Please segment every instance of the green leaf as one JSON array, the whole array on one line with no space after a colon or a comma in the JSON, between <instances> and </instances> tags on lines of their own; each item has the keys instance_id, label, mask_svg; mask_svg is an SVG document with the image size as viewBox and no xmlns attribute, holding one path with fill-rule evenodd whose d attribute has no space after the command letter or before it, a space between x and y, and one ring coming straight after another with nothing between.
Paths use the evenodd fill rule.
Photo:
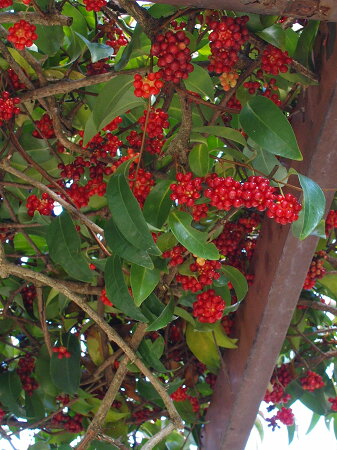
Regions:
<instances>
[{"instance_id":1,"label":"green leaf","mask_svg":"<svg viewBox=\"0 0 337 450\"><path fill-rule=\"evenodd\" d=\"M155 351L155 346L156 342L159 338L157 340L152 343L150 339L146 339L142 341L140 345L138 350L145 364L159 372L165 372L167 371L165 367L161 362L159 358L160 358L161 354L159 356L159 353Z\"/></svg>"},{"instance_id":2,"label":"green leaf","mask_svg":"<svg viewBox=\"0 0 337 450\"><path fill-rule=\"evenodd\" d=\"M180 317L186 321L187 322L191 324L194 329L196 325L196 322L192 315L189 313L184 309L180 307L176 306L174 309L174 314Z\"/></svg>"},{"instance_id":3,"label":"green leaf","mask_svg":"<svg viewBox=\"0 0 337 450\"><path fill-rule=\"evenodd\" d=\"M58 52L63 42L64 36L63 28L60 26L40 25L36 25L36 34L38 35L38 39L33 43L46 55L51 56Z\"/></svg>"},{"instance_id":4,"label":"green leaf","mask_svg":"<svg viewBox=\"0 0 337 450\"><path fill-rule=\"evenodd\" d=\"M151 254L159 256L161 252L155 244L138 203L131 191L128 182L122 174L112 176L107 187L107 198L110 211L115 224L123 236L134 246Z\"/></svg>"},{"instance_id":5,"label":"green leaf","mask_svg":"<svg viewBox=\"0 0 337 450\"><path fill-rule=\"evenodd\" d=\"M170 185L173 183L169 180L160 180L151 190L145 201L143 209L143 214L146 221L157 228L161 228L165 222L167 218L170 211L172 205L172 201L170 198Z\"/></svg>"},{"instance_id":6,"label":"green leaf","mask_svg":"<svg viewBox=\"0 0 337 450\"><path fill-rule=\"evenodd\" d=\"M307 67L309 67L312 60L312 55L311 55L316 36L319 28L319 21L310 20L306 26L303 29L298 40L297 46L294 55L294 59Z\"/></svg>"},{"instance_id":7,"label":"green leaf","mask_svg":"<svg viewBox=\"0 0 337 450\"><path fill-rule=\"evenodd\" d=\"M120 75L112 79L105 84L95 101L92 113L85 128L84 139L84 145L88 143L93 136L113 119L129 110L139 106L145 107L145 103L143 99L134 96L133 77L128 75Z\"/></svg>"},{"instance_id":8,"label":"green leaf","mask_svg":"<svg viewBox=\"0 0 337 450\"><path fill-rule=\"evenodd\" d=\"M29 446L28 449L29 450L50 450L50 445L48 443L44 442L38 442L34 444ZM71 450L71 447L70 448Z\"/></svg>"},{"instance_id":9,"label":"green leaf","mask_svg":"<svg viewBox=\"0 0 337 450\"><path fill-rule=\"evenodd\" d=\"M120 71L128 64L129 60L135 57L146 55L150 53L151 44L150 40L144 32L141 26L137 24L134 29L131 40L125 48L121 57L119 61L114 66L115 71Z\"/></svg>"},{"instance_id":10,"label":"green leaf","mask_svg":"<svg viewBox=\"0 0 337 450\"><path fill-rule=\"evenodd\" d=\"M104 230L104 234L108 245L112 251L121 257L132 263L151 269L154 267L152 260L148 253L133 246L123 235L119 230L112 219L109 219L106 223Z\"/></svg>"},{"instance_id":11,"label":"green leaf","mask_svg":"<svg viewBox=\"0 0 337 450\"><path fill-rule=\"evenodd\" d=\"M273 177L278 180L285 180L287 176L287 170L273 154L268 151L265 151L258 146L253 146L256 156L251 162L254 169L258 170L266 175L270 174L277 165L278 167L277 171L274 173ZM248 158L252 156L252 152L248 150L243 153L248 157ZM276 184L273 181L272 184Z\"/></svg>"},{"instance_id":12,"label":"green leaf","mask_svg":"<svg viewBox=\"0 0 337 450\"><path fill-rule=\"evenodd\" d=\"M244 298L248 291L248 285L247 281L245 277L239 270L234 267L226 265L224 265L221 269L226 277L231 283L232 284L236 294L238 301L240 301Z\"/></svg>"},{"instance_id":13,"label":"green leaf","mask_svg":"<svg viewBox=\"0 0 337 450\"><path fill-rule=\"evenodd\" d=\"M236 341L237 343L237 339L233 339L228 337L225 333L223 327L220 322L217 322L215 327L212 332L214 336L217 345L221 347L226 348L232 349L237 348Z\"/></svg>"},{"instance_id":14,"label":"green leaf","mask_svg":"<svg viewBox=\"0 0 337 450\"><path fill-rule=\"evenodd\" d=\"M212 102L214 99L214 86L211 78L207 70L199 66L200 65L193 64L194 68L194 71L190 73L188 77L184 82L186 89L199 94L203 97L208 97Z\"/></svg>"},{"instance_id":15,"label":"green leaf","mask_svg":"<svg viewBox=\"0 0 337 450\"><path fill-rule=\"evenodd\" d=\"M277 106L268 98L261 96L257 96L250 99L243 108L240 113L240 122L245 132L259 145L264 149L273 154L296 160L302 160L303 158L299 149L294 132L288 120Z\"/></svg>"},{"instance_id":16,"label":"green leaf","mask_svg":"<svg viewBox=\"0 0 337 450\"><path fill-rule=\"evenodd\" d=\"M94 63L100 60L105 58L109 58L114 52L113 48L107 45L98 43L93 43L89 41L83 36L79 33L75 32L80 39L85 43L91 55L91 61Z\"/></svg>"},{"instance_id":17,"label":"green leaf","mask_svg":"<svg viewBox=\"0 0 337 450\"><path fill-rule=\"evenodd\" d=\"M207 145L201 143L194 146L190 152L188 157L189 161L189 166L193 173L199 177L203 177L209 173L210 163L209 153Z\"/></svg>"},{"instance_id":18,"label":"green leaf","mask_svg":"<svg viewBox=\"0 0 337 450\"><path fill-rule=\"evenodd\" d=\"M108 258L105 268L105 284L108 298L110 299L114 306L119 309L129 317L140 321L147 322L146 318L137 307L133 299L130 295L124 280L122 269L121 259L116 254Z\"/></svg>"},{"instance_id":19,"label":"green leaf","mask_svg":"<svg viewBox=\"0 0 337 450\"><path fill-rule=\"evenodd\" d=\"M87 34L87 23L84 17L80 11L74 6L73 6L69 3L65 3L63 6L62 10L62 14L66 16L74 18L73 19L73 23L71 24L71 28L72 30L82 34Z\"/></svg>"},{"instance_id":20,"label":"green leaf","mask_svg":"<svg viewBox=\"0 0 337 450\"><path fill-rule=\"evenodd\" d=\"M156 319L148 326L147 330L148 332L157 330L165 327L172 319L174 308L175 303L173 297L168 304L166 306L162 312L157 319Z\"/></svg>"},{"instance_id":21,"label":"green leaf","mask_svg":"<svg viewBox=\"0 0 337 450\"><path fill-rule=\"evenodd\" d=\"M302 240L311 234L316 228L324 215L326 200L323 192L319 185L309 178L298 173L299 180L303 191L303 204L299 216L299 221L301 225L300 230L295 231L295 235ZM296 230L295 226L296 222L295 223L292 231Z\"/></svg>"},{"instance_id":22,"label":"green leaf","mask_svg":"<svg viewBox=\"0 0 337 450\"><path fill-rule=\"evenodd\" d=\"M56 353L53 354L50 360L50 373L53 383L58 387L60 391L69 394L75 394L79 389L81 373L80 361L81 355L80 343L77 337L70 333L62 335L62 339L59 345L65 346L72 355L68 358L59 359Z\"/></svg>"},{"instance_id":23,"label":"green leaf","mask_svg":"<svg viewBox=\"0 0 337 450\"><path fill-rule=\"evenodd\" d=\"M135 303L138 307L148 297L155 288L159 282L160 278L160 271L156 269L148 269L132 263L130 277L130 282Z\"/></svg>"},{"instance_id":24,"label":"green leaf","mask_svg":"<svg viewBox=\"0 0 337 450\"><path fill-rule=\"evenodd\" d=\"M307 431L306 430L306 434L308 434L314 429L318 422L321 417L321 415L317 414L314 412L313 412L311 421Z\"/></svg>"},{"instance_id":25,"label":"green leaf","mask_svg":"<svg viewBox=\"0 0 337 450\"><path fill-rule=\"evenodd\" d=\"M9 411L14 414L20 414L20 409L18 406L18 400L21 390L21 383L19 378L16 372L5 372L0 375L0 393L1 403L8 408Z\"/></svg>"},{"instance_id":26,"label":"green leaf","mask_svg":"<svg viewBox=\"0 0 337 450\"><path fill-rule=\"evenodd\" d=\"M201 332L194 330L192 326L188 322L186 329L186 342L189 348L196 358L210 369L213 370L218 370L220 366L220 355L216 344L213 337L212 332Z\"/></svg>"},{"instance_id":27,"label":"green leaf","mask_svg":"<svg viewBox=\"0 0 337 450\"><path fill-rule=\"evenodd\" d=\"M222 126L202 126L198 127L194 127L191 132L196 132L209 134L213 136L216 136L231 140L240 144L245 145L246 145L246 141L245 139L240 132L234 129L228 127Z\"/></svg>"},{"instance_id":28,"label":"green leaf","mask_svg":"<svg viewBox=\"0 0 337 450\"><path fill-rule=\"evenodd\" d=\"M29 422L35 422L45 417L45 409L44 407L41 399L37 392L33 392L31 396L27 394L25 396L25 403L26 417Z\"/></svg>"},{"instance_id":29,"label":"green leaf","mask_svg":"<svg viewBox=\"0 0 337 450\"><path fill-rule=\"evenodd\" d=\"M207 233L200 232L191 226L192 217L188 213L176 210L170 213L169 218L169 225L174 235L181 244L186 247L188 251L197 256L200 257L211 260L217 260L220 256L218 251L214 244L207 242Z\"/></svg>"},{"instance_id":30,"label":"green leaf","mask_svg":"<svg viewBox=\"0 0 337 450\"><path fill-rule=\"evenodd\" d=\"M67 211L63 211L48 227L47 240L50 256L56 264L60 264L69 275L77 280L85 282L92 282L94 278L93 272L89 269L88 263L82 255L81 252L81 244L79 235L76 230L73 222Z\"/></svg>"},{"instance_id":31,"label":"green leaf","mask_svg":"<svg viewBox=\"0 0 337 450\"><path fill-rule=\"evenodd\" d=\"M174 404L178 412L178 413L182 419L183 420L189 423L195 423L197 419L196 415L193 411L191 403L188 399L183 401L174 401ZM179 445L179 448L181 448L181 445Z\"/></svg>"},{"instance_id":32,"label":"green leaf","mask_svg":"<svg viewBox=\"0 0 337 450\"><path fill-rule=\"evenodd\" d=\"M285 50L285 32L279 24L275 24L261 31L256 33L262 39L276 47L282 49L280 50Z\"/></svg>"}]
</instances>

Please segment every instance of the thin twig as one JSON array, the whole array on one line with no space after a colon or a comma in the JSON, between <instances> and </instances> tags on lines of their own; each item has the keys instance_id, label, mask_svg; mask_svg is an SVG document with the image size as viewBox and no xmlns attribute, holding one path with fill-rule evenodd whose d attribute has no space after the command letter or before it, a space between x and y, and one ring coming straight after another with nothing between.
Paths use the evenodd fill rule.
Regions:
<instances>
[{"instance_id":1,"label":"thin twig","mask_svg":"<svg viewBox=\"0 0 337 450\"><path fill-rule=\"evenodd\" d=\"M148 440L142 447L142 450L149 450L153 449L155 445L159 443L172 432L175 428L174 424L171 423L162 429Z\"/></svg>"},{"instance_id":2,"label":"thin twig","mask_svg":"<svg viewBox=\"0 0 337 450\"><path fill-rule=\"evenodd\" d=\"M52 348L51 341L46 321L46 317L45 306L43 300L43 295L42 288L37 286L36 287L37 298L38 304L38 310L41 326L43 332L44 338L45 343L50 357L52 357Z\"/></svg>"}]
</instances>

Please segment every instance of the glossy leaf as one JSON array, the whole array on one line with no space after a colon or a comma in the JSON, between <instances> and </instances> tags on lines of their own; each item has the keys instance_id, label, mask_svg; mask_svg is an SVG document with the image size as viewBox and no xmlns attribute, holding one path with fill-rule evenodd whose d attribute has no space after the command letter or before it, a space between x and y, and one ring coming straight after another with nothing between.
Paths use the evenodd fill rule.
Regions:
<instances>
[{"instance_id":1,"label":"glossy leaf","mask_svg":"<svg viewBox=\"0 0 337 450\"><path fill-rule=\"evenodd\" d=\"M91 57L92 64L100 60L105 58L109 58L114 52L114 49L110 46L103 44L95 42L91 42L89 41L83 36L80 33L76 32L77 36L83 41L89 50Z\"/></svg>"},{"instance_id":2,"label":"glossy leaf","mask_svg":"<svg viewBox=\"0 0 337 450\"><path fill-rule=\"evenodd\" d=\"M8 410L15 414L20 414L20 409L18 404L18 400L21 390L21 383L19 377L16 372L8 372L0 373L0 394L1 402L4 406L8 408Z\"/></svg>"},{"instance_id":3,"label":"glossy leaf","mask_svg":"<svg viewBox=\"0 0 337 450\"><path fill-rule=\"evenodd\" d=\"M84 144L86 144L95 134L116 117L124 113L128 110L132 109L138 106L144 106L145 104L143 99L134 96L133 77L126 75L120 75L107 82L96 98L92 113L85 128L84 139Z\"/></svg>"},{"instance_id":4,"label":"glossy leaf","mask_svg":"<svg viewBox=\"0 0 337 450\"><path fill-rule=\"evenodd\" d=\"M173 183L169 180L160 180L151 190L145 201L143 209L143 214L146 221L157 228L161 228L167 219L169 213L172 205L172 201L170 198L171 191L170 190L170 185Z\"/></svg>"},{"instance_id":5,"label":"glossy leaf","mask_svg":"<svg viewBox=\"0 0 337 450\"><path fill-rule=\"evenodd\" d=\"M36 25L36 34L38 35L38 39L33 43L46 55L51 56L55 54L60 48L62 44L64 38L64 34L62 26L52 26Z\"/></svg>"},{"instance_id":6,"label":"glossy leaf","mask_svg":"<svg viewBox=\"0 0 337 450\"><path fill-rule=\"evenodd\" d=\"M45 417L45 409L42 400L36 391L31 396L27 394L25 396L25 407L27 420L30 422L35 422Z\"/></svg>"},{"instance_id":7,"label":"glossy leaf","mask_svg":"<svg viewBox=\"0 0 337 450\"><path fill-rule=\"evenodd\" d=\"M150 339L144 339L141 343L138 350L142 357L142 358L147 366L152 368L159 372L166 372L166 370L165 366L161 363L160 359L161 355L158 355L158 354L155 350L154 346L156 342L156 341L152 343Z\"/></svg>"},{"instance_id":8,"label":"glossy leaf","mask_svg":"<svg viewBox=\"0 0 337 450\"><path fill-rule=\"evenodd\" d=\"M190 168L195 175L199 177L203 177L209 173L210 163L209 152L207 146L201 143L199 143L193 147L189 154L189 164Z\"/></svg>"},{"instance_id":9,"label":"glossy leaf","mask_svg":"<svg viewBox=\"0 0 337 450\"><path fill-rule=\"evenodd\" d=\"M297 143L295 135L289 122L280 109L268 98L261 96L257 96L249 100L240 112L240 122L245 132L263 149L268 151L273 154L296 160L301 160L303 159Z\"/></svg>"},{"instance_id":10,"label":"glossy leaf","mask_svg":"<svg viewBox=\"0 0 337 450\"><path fill-rule=\"evenodd\" d=\"M275 24L261 31L256 33L258 36L270 44L282 50L286 49L285 48L285 32L282 27L278 24Z\"/></svg>"},{"instance_id":11,"label":"glossy leaf","mask_svg":"<svg viewBox=\"0 0 337 450\"><path fill-rule=\"evenodd\" d=\"M244 298L248 291L248 285L247 281L245 277L239 270L234 267L226 265L223 265L221 269L224 274L226 277L231 283L235 291L238 301L242 300Z\"/></svg>"},{"instance_id":12,"label":"glossy leaf","mask_svg":"<svg viewBox=\"0 0 337 450\"><path fill-rule=\"evenodd\" d=\"M141 321L147 322L146 318L137 307L134 300L130 295L124 280L122 269L121 259L116 254L108 258L105 268L105 284L108 298L109 298L115 307L119 309L129 317Z\"/></svg>"},{"instance_id":13,"label":"glossy leaf","mask_svg":"<svg viewBox=\"0 0 337 450\"><path fill-rule=\"evenodd\" d=\"M300 234L300 239L304 239L317 227L323 216L325 211L325 204L326 202L324 194L320 186L311 179L303 175L299 174L298 175L301 186L303 190L303 208L302 212L303 218L303 227Z\"/></svg>"},{"instance_id":14,"label":"glossy leaf","mask_svg":"<svg viewBox=\"0 0 337 450\"><path fill-rule=\"evenodd\" d=\"M176 210L170 213L169 220L169 225L172 232L179 242L189 250L193 254L199 257L211 260L217 260L220 256L218 251L214 244L207 242L207 234L197 230L191 226L192 217L188 213Z\"/></svg>"},{"instance_id":15,"label":"glossy leaf","mask_svg":"<svg viewBox=\"0 0 337 450\"><path fill-rule=\"evenodd\" d=\"M208 97L212 102L214 99L214 86L211 78L207 70L199 66L200 65L193 64L194 68L193 72L190 73L188 77L184 82L187 90L197 93L203 97Z\"/></svg>"},{"instance_id":16,"label":"glossy leaf","mask_svg":"<svg viewBox=\"0 0 337 450\"><path fill-rule=\"evenodd\" d=\"M123 174L119 174L112 177L108 183L107 194L108 203L114 223L121 233L131 244L140 249L154 255L161 255L160 251L154 242L138 203L131 191L128 183Z\"/></svg>"},{"instance_id":17,"label":"glossy leaf","mask_svg":"<svg viewBox=\"0 0 337 450\"><path fill-rule=\"evenodd\" d=\"M173 297L168 304L166 306L162 312L158 317L158 318L153 321L147 328L148 332L157 330L165 327L172 319L174 308L175 303Z\"/></svg>"},{"instance_id":18,"label":"glossy leaf","mask_svg":"<svg viewBox=\"0 0 337 450\"><path fill-rule=\"evenodd\" d=\"M238 131L234 129L228 127L222 126L201 126L199 127L195 127L191 130L194 132L205 133L214 136L216 136L231 140L240 144L245 145L246 145L246 141L242 134Z\"/></svg>"},{"instance_id":19,"label":"glossy leaf","mask_svg":"<svg viewBox=\"0 0 337 450\"><path fill-rule=\"evenodd\" d=\"M69 394L75 394L79 388L81 372L80 363L81 352L79 339L69 332L68 334L62 334L62 339L59 345L65 346L71 355L69 358L65 358L59 359L56 353L53 354L50 360L50 372L52 381L60 390L62 392Z\"/></svg>"},{"instance_id":20,"label":"glossy leaf","mask_svg":"<svg viewBox=\"0 0 337 450\"><path fill-rule=\"evenodd\" d=\"M190 324L187 324L186 331L186 342L189 348L196 358L210 369L213 370L217 370L220 366L220 354L211 332L202 332L194 330Z\"/></svg>"},{"instance_id":21,"label":"glossy leaf","mask_svg":"<svg viewBox=\"0 0 337 450\"><path fill-rule=\"evenodd\" d=\"M132 263L134 263L147 268L151 270L154 266L150 256L146 251L138 249L139 248L133 246L123 235L119 230L112 219L109 219L106 223L104 230L107 243L110 249L119 256L123 258Z\"/></svg>"},{"instance_id":22,"label":"glossy leaf","mask_svg":"<svg viewBox=\"0 0 337 450\"><path fill-rule=\"evenodd\" d=\"M160 278L160 271L156 269L148 269L135 264L131 265L130 282L135 303L138 306L151 294L159 282Z\"/></svg>"},{"instance_id":23,"label":"glossy leaf","mask_svg":"<svg viewBox=\"0 0 337 450\"><path fill-rule=\"evenodd\" d=\"M137 24L134 29L131 40L125 48L121 57L116 63L114 67L116 71L123 69L132 58L135 57L149 54L150 49L151 45L151 41L144 32L141 26Z\"/></svg>"},{"instance_id":24,"label":"glossy leaf","mask_svg":"<svg viewBox=\"0 0 337 450\"><path fill-rule=\"evenodd\" d=\"M319 21L310 20L308 24L304 27L299 37L296 49L294 55L294 59L299 62L308 67L312 61L312 55L311 55L315 38L317 34L319 27Z\"/></svg>"},{"instance_id":25,"label":"glossy leaf","mask_svg":"<svg viewBox=\"0 0 337 450\"><path fill-rule=\"evenodd\" d=\"M63 211L59 216L54 219L48 228L47 237L47 241L49 249L49 254L54 262L61 265L64 270L72 277L78 280L86 282L92 282L93 278L93 273L89 268L88 263L81 254L80 239L73 222L67 211Z\"/></svg>"}]
</instances>

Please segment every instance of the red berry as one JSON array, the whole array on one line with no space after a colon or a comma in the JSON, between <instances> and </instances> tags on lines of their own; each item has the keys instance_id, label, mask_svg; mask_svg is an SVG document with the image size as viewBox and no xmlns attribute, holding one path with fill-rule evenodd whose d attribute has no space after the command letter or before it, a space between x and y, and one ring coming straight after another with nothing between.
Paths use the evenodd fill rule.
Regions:
<instances>
[{"instance_id":1,"label":"red berry","mask_svg":"<svg viewBox=\"0 0 337 450\"><path fill-rule=\"evenodd\" d=\"M15 23L13 26L8 29L8 35L7 37L8 41L12 42L15 47L19 50L23 50L25 47L29 47L33 45L33 41L35 41L38 37L35 32L36 28L35 25L29 23L24 20L19 20L21 21Z\"/></svg>"},{"instance_id":2,"label":"red berry","mask_svg":"<svg viewBox=\"0 0 337 450\"><path fill-rule=\"evenodd\" d=\"M215 294L215 291L211 289L202 293L197 295L197 301L193 303L193 316L197 318L201 322L209 323L213 323L220 319L221 319L223 311L225 308L225 303L221 296Z\"/></svg>"}]
</instances>

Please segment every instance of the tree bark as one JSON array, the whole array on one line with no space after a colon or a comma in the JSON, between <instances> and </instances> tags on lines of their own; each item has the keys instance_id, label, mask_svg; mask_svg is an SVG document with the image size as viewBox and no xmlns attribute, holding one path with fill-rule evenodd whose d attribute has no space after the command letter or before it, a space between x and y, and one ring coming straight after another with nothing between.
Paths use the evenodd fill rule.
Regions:
<instances>
[{"instance_id":1,"label":"tree bark","mask_svg":"<svg viewBox=\"0 0 337 450\"><path fill-rule=\"evenodd\" d=\"M210 9L234 10L241 12L269 15L277 15L300 18L330 21L337 22L337 4L336 0L150 0L154 3L162 3L176 5L182 7L189 6L193 6L197 8Z\"/></svg>"}]
</instances>

